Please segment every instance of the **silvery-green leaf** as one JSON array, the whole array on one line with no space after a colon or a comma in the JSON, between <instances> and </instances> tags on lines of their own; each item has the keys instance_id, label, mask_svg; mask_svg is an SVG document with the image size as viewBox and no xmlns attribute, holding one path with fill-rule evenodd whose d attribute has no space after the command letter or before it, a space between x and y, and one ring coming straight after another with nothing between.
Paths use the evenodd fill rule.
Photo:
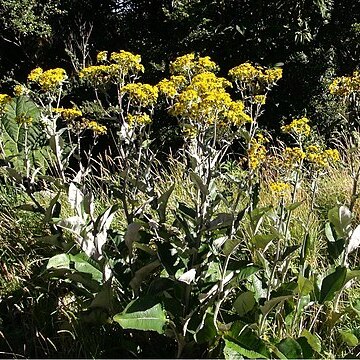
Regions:
<instances>
[{"instance_id":1,"label":"silvery-green leaf","mask_svg":"<svg viewBox=\"0 0 360 360\"><path fill-rule=\"evenodd\" d=\"M73 182L71 184L70 182L68 193L68 200L72 209L75 209L78 216L82 216L81 206L83 201L84 197L83 193L79 190Z\"/></svg>"},{"instance_id":2,"label":"silvery-green leaf","mask_svg":"<svg viewBox=\"0 0 360 360\"><path fill-rule=\"evenodd\" d=\"M62 269L60 268L70 269L70 260L68 255L63 253L64 254L59 254L54 256L50 258L47 265L47 269Z\"/></svg>"},{"instance_id":3,"label":"silvery-green leaf","mask_svg":"<svg viewBox=\"0 0 360 360\"><path fill-rule=\"evenodd\" d=\"M63 228L67 230L72 232L77 235L81 235L80 234L85 224L85 222L83 218L79 216L73 216L62 220L57 223L58 226Z\"/></svg>"},{"instance_id":4,"label":"silvery-green leaf","mask_svg":"<svg viewBox=\"0 0 360 360\"><path fill-rule=\"evenodd\" d=\"M349 241L348 248L347 250L348 254L357 249L360 245L360 225L358 225L352 233Z\"/></svg>"},{"instance_id":5,"label":"silvery-green leaf","mask_svg":"<svg viewBox=\"0 0 360 360\"><path fill-rule=\"evenodd\" d=\"M137 223L133 222L134 223L129 224L125 234L124 239L125 243L129 250L130 254L132 253L133 245L134 242L138 242L140 238L139 230L140 230L141 225Z\"/></svg>"},{"instance_id":6,"label":"silvery-green leaf","mask_svg":"<svg viewBox=\"0 0 360 360\"><path fill-rule=\"evenodd\" d=\"M99 258L102 254L102 248L107 240L107 232L110 226L116 211L118 210L118 205L114 205L106 210L103 214L99 216L94 225L94 226L96 233L94 241L95 241L95 245L97 250L96 254L94 254L95 258Z\"/></svg>"},{"instance_id":7,"label":"silvery-green leaf","mask_svg":"<svg viewBox=\"0 0 360 360\"><path fill-rule=\"evenodd\" d=\"M140 288L141 284L145 278L157 268L161 264L159 260L156 260L144 266L135 272L135 274L129 284L134 291L136 291Z\"/></svg>"},{"instance_id":8,"label":"silvery-green leaf","mask_svg":"<svg viewBox=\"0 0 360 360\"><path fill-rule=\"evenodd\" d=\"M178 280L187 284L188 284L192 283L195 279L196 274L196 270L194 269L190 269L190 270L182 274L178 279Z\"/></svg>"}]
</instances>

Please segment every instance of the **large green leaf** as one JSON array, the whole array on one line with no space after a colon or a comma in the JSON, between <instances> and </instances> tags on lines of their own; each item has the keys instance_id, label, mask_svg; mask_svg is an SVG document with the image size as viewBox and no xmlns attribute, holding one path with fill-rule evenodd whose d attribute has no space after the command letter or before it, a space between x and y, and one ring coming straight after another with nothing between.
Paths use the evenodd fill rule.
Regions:
<instances>
[{"instance_id":1,"label":"large green leaf","mask_svg":"<svg viewBox=\"0 0 360 360\"><path fill-rule=\"evenodd\" d=\"M33 118L32 122L28 127L28 135L27 143L31 148L35 148L41 138L41 130L38 124L38 121L40 116L40 112L36 105L29 98L22 96L11 99L11 103L6 107L4 116L1 119L1 124L2 130L1 134L5 145L5 153L8 157L19 153L24 149L25 137L25 127L18 123L18 119L23 116Z\"/></svg>"},{"instance_id":2,"label":"large green leaf","mask_svg":"<svg viewBox=\"0 0 360 360\"><path fill-rule=\"evenodd\" d=\"M239 345L233 342L226 339L225 338L224 357L226 359L243 359L244 355L246 358L253 359L265 359L267 358L263 355L255 351L246 349Z\"/></svg>"},{"instance_id":3,"label":"large green leaf","mask_svg":"<svg viewBox=\"0 0 360 360\"><path fill-rule=\"evenodd\" d=\"M114 321L118 322L122 328L127 329L133 329L147 331L155 331L161 334L164 332L164 327L167 322L166 314L162 307L159 303L152 305L150 302L150 307L146 307L146 302L134 301L121 313L117 314L113 317Z\"/></svg>"},{"instance_id":4,"label":"large green leaf","mask_svg":"<svg viewBox=\"0 0 360 360\"><path fill-rule=\"evenodd\" d=\"M5 156L12 164L17 171L23 172L24 166L25 144L29 152L29 162L42 171L42 174L49 167L48 159L52 156L50 153L50 148L46 146L46 138L42 126L39 121L40 117L40 112L35 103L25 96L21 96L12 99L11 103L6 106L4 114L0 119L0 139L3 145ZM31 118L32 122L25 127L19 120L22 117Z\"/></svg>"},{"instance_id":5,"label":"large green leaf","mask_svg":"<svg viewBox=\"0 0 360 360\"><path fill-rule=\"evenodd\" d=\"M337 291L338 291L342 288L345 283L346 279L347 269L344 267L337 267L335 271L323 279L321 287L320 296L319 302L322 304L327 301L331 301L334 297Z\"/></svg>"},{"instance_id":6,"label":"large green leaf","mask_svg":"<svg viewBox=\"0 0 360 360\"><path fill-rule=\"evenodd\" d=\"M277 347L281 352L283 354L289 359L298 359L303 358L302 348L301 347L299 343L295 340L291 338L287 338L282 340L278 345L277 343Z\"/></svg>"},{"instance_id":7,"label":"large green leaf","mask_svg":"<svg viewBox=\"0 0 360 360\"><path fill-rule=\"evenodd\" d=\"M239 295L235 301L233 305L234 308L241 317L253 309L256 303L254 296L254 292L248 291Z\"/></svg>"}]
</instances>

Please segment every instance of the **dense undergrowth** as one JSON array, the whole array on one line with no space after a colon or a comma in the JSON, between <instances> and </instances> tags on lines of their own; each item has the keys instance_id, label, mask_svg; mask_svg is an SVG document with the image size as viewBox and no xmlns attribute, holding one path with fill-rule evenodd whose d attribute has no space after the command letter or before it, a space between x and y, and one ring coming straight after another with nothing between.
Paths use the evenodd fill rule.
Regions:
<instances>
[{"instance_id":1,"label":"dense undergrowth","mask_svg":"<svg viewBox=\"0 0 360 360\"><path fill-rule=\"evenodd\" d=\"M0 355L6 357L65 357L170 358L174 357L249 358L329 358L358 356L360 303L358 247L360 243L358 184L360 172L358 135L356 131L341 134L333 141L322 139L305 116L282 125L282 140L259 126L267 97L283 76L280 68L268 69L246 63L229 70L229 80L215 75L219 68L210 58L185 55L170 64L171 76L155 85L139 83L140 73L144 71L140 57L123 51L110 54L104 51L98 54L97 65L87 67L71 78L63 69L35 69L28 75L28 84L16 84L14 96L0 95L1 117L0 149L1 159L0 223L1 267L0 290ZM172 131L182 138L182 146L164 162L160 161L159 140L155 141L151 126L157 115L166 113L177 124ZM343 102L345 111L358 111L359 74L355 72L351 77L335 78L329 89L330 96Z\"/></svg>"}]
</instances>

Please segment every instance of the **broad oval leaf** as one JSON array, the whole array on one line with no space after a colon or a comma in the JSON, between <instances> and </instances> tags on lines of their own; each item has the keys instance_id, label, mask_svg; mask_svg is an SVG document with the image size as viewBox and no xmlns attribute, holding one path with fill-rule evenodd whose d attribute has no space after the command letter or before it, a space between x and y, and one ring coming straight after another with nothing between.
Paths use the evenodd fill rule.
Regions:
<instances>
[{"instance_id":1,"label":"broad oval leaf","mask_svg":"<svg viewBox=\"0 0 360 360\"><path fill-rule=\"evenodd\" d=\"M265 359L267 358L263 355L255 351L246 349L243 347L233 342L226 339L225 340L224 355L225 359L243 359L245 355L245 357L251 359Z\"/></svg>"},{"instance_id":2,"label":"broad oval leaf","mask_svg":"<svg viewBox=\"0 0 360 360\"><path fill-rule=\"evenodd\" d=\"M133 329L147 331L155 331L160 334L164 334L164 327L167 322L166 315L165 311L162 308L161 304L157 304L147 309L138 311L130 312L131 306L125 311L114 316L113 319L124 329Z\"/></svg>"},{"instance_id":3,"label":"broad oval leaf","mask_svg":"<svg viewBox=\"0 0 360 360\"><path fill-rule=\"evenodd\" d=\"M235 301L233 305L234 308L239 315L242 316L244 315L253 309L256 303L253 292L249 291L248 291L239 295Z\"/></svg>"},{"instance_id":4,"label":"broad oval leaf","mask_svg":"<svg viewBox=\"0 0 360 360\"><path fill-rule=\"evenodd\" d=\"M343 286L345 284L347 271L346 267L337 267L335 271L324 278L322 282L319 301L321 305L322 304L327 301L331 301L334 297L337 291L339 291Z\"/></svg>"},{"instance_id":5,"label":"broad oval leaf","mask_svg":"<svg viewBox=\"0 0 360 360\"><path fill-rule=\"evenodd\" d=\"M277 347L281 352L283 354L289 359L298 359L303 358L302 348L301 347L299 343L295 340L291 338L287 338L282 340L278 345L277 343Z\"/></svg>"}]
</instances>

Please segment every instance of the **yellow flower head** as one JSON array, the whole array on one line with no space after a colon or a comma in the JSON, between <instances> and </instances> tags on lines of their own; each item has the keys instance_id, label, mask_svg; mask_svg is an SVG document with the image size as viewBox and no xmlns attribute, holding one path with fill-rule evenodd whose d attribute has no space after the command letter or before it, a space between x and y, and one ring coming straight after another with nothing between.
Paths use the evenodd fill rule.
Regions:
<instances>
[{"instance_id":1,"label":"yellow flower head","mask_svg":"<svg viewBox=\"0 0 360 360\"><path fill-rule=\"evenodd\" d=\"M101 135L106 134L107 130L106 126L98 124L96 121L89 121L85 120L84 123L85 127L90 130L91 130L97 135Z\"/></svg>"},{"instance_id":2,"label":"yellow flower head","mask_svg":"<svg viewBox=\"0 0 360 360\"><path fill-rule=\"evenodd\" d=\"M286 147L283 153L284 165L285 167L289 168L298 166L305 157L307 155L298 147L291 148L287 147Z\"/></svg>"},{"instance_id":3,"label":"yellow flower head","mask_svg":"<svg viewBox=\"0 0 360 360\"><path fill-rule=\"evenodd\" d=\"M321 168L325 168L339 161L340 161L340 156L338 150L334 149L330 149L322 150L319 146L315 145L311 145L307 147L306 152L306 159L317 168L319 169Z\"/></svg>"},{"instance_id":4,"label":"yellow flower head","mask_svg":"<svg viewBox=\"0 0 360 360\"><path fill-rule=\"evenodd\" d=\"M237 126L241 126L245 123L249 122L253 122L252 121L251 117L244 112L244 107L245 109L244 103L241 101L232 101L226 114L227 119L234 125Z\"/></svg>"},{"instance_id":5,"label":"yellow flower head","mask_svg":"<svg viewBox=\"0 0 360 360\"><path fill-rule=\"evenodd\" d=\"M0 94L0 115L4 112L6 105L10 103L12 99L9 95L5 94Z\"/></svg>"},{"instance_id":6,"label":"yellow flower head","mask_svg":"<svg viewBox=\"0 0 360 360\"><path fill-rule=\"evenodd\" d=\"M52 91L61 86L67 77L65 70L61 68L57 68L44 71L40 68L35 68L37 69L32 70L28 76L28 80L36 83L40 86L42 90L47 91Z\"/></svg>"},{"instance_id":7,"label":"yellow flower head","mask_svg":"<svg viewBox=\"0 0 360 360\"><path fill-rule=\"evenodd\" d=\"M54 108L52 112L59 113L63 119L69 122L74 120L79 117L82 116L82 112L79 110L75 108Z\"/></svg>"},{"instance_id":8,"label":"yellow flower head","mask_svg":"<svg viewBox=\"0 0 360 360\"><path fill-rule=\"evenodd\" d=\"M106 51L102 51L98 53L97 56L97 62L99 63L104 62L106 61L108 56L108 52Z\"/></svg>"},{"instance_id":9,"label":"yellow flower head","mask_svg":"<svg viewBox=\"0 0 360 360\"><path fill-rule=\"evenodd\" d=\"M43 69L39 67L37 67L30 72L28 76L28 80L33 82L37 82L42 74L43 74Z\"/></svg>"},{"instance_id":10,"label":"yellow flower head","mask_svg":"<svg viewBox=\"0 0 360 360\"><path fill-rule=\"evenodd\" d=\"M351 94L352 93L360 92L360 72L356 71L355 71L352 76L346 77L344 76L335 78L331 84L329 86L329 90L331 94L341 96L347 96Z\"/></svg>"},{"instance_id":11,"label":"yellow flower head","mask_svg":"<svg viewBox=\"0 0 360 360\"><path fill-rule=\"evenodd\" d=\"M13 91L14 95L17 96L25 95L29 93L29 89L22 85L15 85Z\"/></svg>"},{"instance_id":12,"label":"yellow flower head","mask_svg":"<svg viewBox=\"0 0 360 360\"><path fill-rule=\"evenodd\" d=\"M171 76L170 80L166 79L161 80L157 85L159 92L170 98L174 98L179 92L186 84L186 79L185 77L181 75L177 76L173 75L174 76Z\"/></svg>"},{"instance_id":13,"label":"yellow flower head","mask_svg":"<svg viewBox=\"0 0 360 360\"><path fill-rule=\"evenodd\" d=\"M269 186L270 192L278 196L282 197L288 193L291 189L291 185L287 183L279 181L277 181L269 184Z\"/></svg>"},{"instance_id":14,"label":"yellow flower head","mask_svg":"<svg viewBox=\"0 0 360 360\"><path fill-rule=\"evenodd\" d=\"M266 140L262 134L258 134L256 139L254 138L252 139L250 143L250 147L248 151L248 160L249 168L252 170L256 170L260 165L266 158L266 149L264 145L263 144L268 141Z\"/></svg>"},{"instance_id":15,"label":"yellow flower head","mask_svg":"<svg viewBox=\"0 0 360 360\"><path fill-rule=\"evenodd\" d=\"M129 98L133 100L140 106L150 106L155 104L157 100L158 96L158 89L156 86L152 86L148 84L138 83L131 83L122 87L120 91L123 93L128 94Z\"/></svg>"},{"instance_id":16,"label":"yellow flower head","mask_svg":"<svg viewBox=\"0 0 360 360\"><path fill-rule=\"evenodd\" d=\"M110 61L117 65L121 73L126 75L130 72L133 73L144 72L144 67L141 63L141 56L132 54L132 53L122 50L118 52L112 52L110 57Z\"/></svg>"},{"instance_id":17,"label":"yellow flower head","mask_svg":"<svg viewBox=\"0 0 360 360\"><path fill-rule=\"evenodd\" d=\"M110 81L114 78L115 75L113 70L110 65L98 65L96 66L91 66L81 69L79 73L79 78L87 81L91 83L92 85L97 86L104 84Z\"/></svg>"},{"instance_id":18,"label":"yellow flower head","mask_svg":"<svg viewBox=\"0 0 360 360\"><path fill-rule=\"evenodd\" d=\"M248 85L255 85L259 88L268 87L274 85L277 81L281 79L282 75L282 69L278 68L270 69L265 69L260 66L255 66L247 62L233 68L229 72L229 76L235 81Z\"/></svg>"},{"instance_id":19,"label":"yellow flower head","mask_svg":"<svg viewBox=\"0 0 360 360\"><path fill-rule=\"evenodd\" d=\"M255 104L259 104L261 105L265 104L266 100L266 95L255 95L253 99L253 101Z\"/></svg>"},{"instance_id":20,"label":"yellow flower head","mask_svg":"<svg viewBox=\"0 0 360 360\"><path fill-rule=\"evenodd\" d=\"M301 135L308 136L310 135L311 129L309 125L308 126L309 120L309 119L305 117L303 117L299 119L295 119L289 124L281 127L281 130L286 133L293 133L297 135Z\"/></svg>"},{"instance_id":21,"label":"yellow flower head","mask_svg":"<svg viewBox=\"0 0 360 360\"><path fill-rule=\"evenodd\" d=\"M128 116L127 114L127 122L128 122L130 126L132 126L136 124L141 125L146 125L151 123L152 121L149 115L145 114L139 114L133 115L129 114Z\"/></svg>"},{"instance_id":22,"label":"yellow flower head","mask_svg":"<svg viewBox=\"0 0 360 360\"><path fill-rule=\"evenodd\" d=\"M25 125L29 125L33 122L33 118L32 117L25 114L26 113L22 113L15 118L16 122L20 125L27 124Z\"/></svg>"},{"instance_id":23,"label":"yellow flower head","mask_svg":"<svg viewBox=\"0 0 360 360\"><path fill-rule=\"evenodd\" d=\"M170 73L175 74L187 76L191 76L205 72L214 72L218 70L218 66L208 56L204 57L195 58L195 56L192 52L191 54L187 54L183 56L179 57L170 63Z\"/></svg>"}]
</instances>

